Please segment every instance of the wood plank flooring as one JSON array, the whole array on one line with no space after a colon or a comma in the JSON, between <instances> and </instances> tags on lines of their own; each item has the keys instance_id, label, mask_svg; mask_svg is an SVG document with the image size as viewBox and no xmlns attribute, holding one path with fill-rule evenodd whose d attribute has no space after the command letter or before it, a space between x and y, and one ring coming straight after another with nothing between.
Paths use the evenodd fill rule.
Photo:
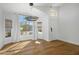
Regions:
<instances>
[{"instance_id":1,"label":"wood plank flooring","mask_svg":"<svg viewBox=\"0 0 79 59\"><path fill-rule=\"evenodd\" d=\"M0 51L0 54L3 55L79 55L79 46L65 42L58 40L56 40L48 42L44 40L37 40L39 41L31 40L26 40L28 41L23 41L9 44L5 45Z\"/></svg>"}]
</instances>

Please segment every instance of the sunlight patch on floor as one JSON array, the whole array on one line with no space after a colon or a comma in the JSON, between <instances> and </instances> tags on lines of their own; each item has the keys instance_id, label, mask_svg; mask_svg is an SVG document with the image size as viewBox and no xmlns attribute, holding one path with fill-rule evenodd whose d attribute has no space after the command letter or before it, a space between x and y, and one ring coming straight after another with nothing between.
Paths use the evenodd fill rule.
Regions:
<instances>
[{"instance_id":1,"label":"sunlight patch on floor","mask_svg":"<svg viewBox=\"0 0 79 59\"><path fill-rule=\"evenodd\" d=\"M0 51L1 54L6 52L9 51L13 51L15 52L13 53L18 52L30 43L32 41L28 41L24 42L19 42L12 45L6 49ZM17 50L19 51L16 51Z\"/></svg>"},{"instance_id":2,"label":"sunlight patch on floor","mask_svg":"<svg viewBox=\"0 0 79 59\"><path fill-rule=\"evenodd\" d=\"M40 44L42 42L36 41L35 42L36 44Z\"/></svg>"}]
</instances>

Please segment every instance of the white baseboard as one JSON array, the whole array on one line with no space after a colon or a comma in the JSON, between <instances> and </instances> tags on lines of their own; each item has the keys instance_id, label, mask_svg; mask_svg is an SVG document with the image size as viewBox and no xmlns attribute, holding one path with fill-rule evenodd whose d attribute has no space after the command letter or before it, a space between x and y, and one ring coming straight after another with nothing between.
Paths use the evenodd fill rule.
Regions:
<instances>
[{"instance_id":1,"label":"white baseboard","mask_svg":"<svg viewBox=\"0 0 79 59\"><path fill-rule=\"evenodd\" d=\"M66 42L77 45L79 45L79 42L70 41L59 39L54 39L50 40L45 40L48 41L59 40Z\"/></svg>"},{"instance_id":2,"label":"white baseboard","mask_svg":"<svg viewBox=\"0 0 79 59\"><path fill-rule=\"evenodd\" d=\"M77 45L79 45L79 42L70 41L59 39L56 40L60 40L66 42Z\"/></svg>"}]
</instances>

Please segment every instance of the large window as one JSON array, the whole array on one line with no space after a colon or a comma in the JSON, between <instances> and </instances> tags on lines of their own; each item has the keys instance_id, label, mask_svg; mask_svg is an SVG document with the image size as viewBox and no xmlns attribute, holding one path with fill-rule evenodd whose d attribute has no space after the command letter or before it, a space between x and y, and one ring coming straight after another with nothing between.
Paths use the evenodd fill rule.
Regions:
<instances>
[{"instance_id":1,"label":"large window","mask_svg":"<svg viewBox=\"0 0 79 59\"><path fill-rule=\"evenodd\" d=\"M28 17L24 16L20 15L22 16L19 16L20 28L21 35L27 34L31 35L32 34L32 30L33 22L32 21L28 21Z\"/></svg>"}]
</instances>

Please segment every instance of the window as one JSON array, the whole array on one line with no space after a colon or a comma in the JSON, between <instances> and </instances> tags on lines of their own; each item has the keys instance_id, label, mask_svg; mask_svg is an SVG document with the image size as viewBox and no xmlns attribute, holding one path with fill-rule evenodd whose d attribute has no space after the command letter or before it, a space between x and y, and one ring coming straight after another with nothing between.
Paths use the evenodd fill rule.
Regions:
<instances>
[{"instance_id":1,"label":"window","mask_svg":"<svg viewBox=\"0 0 79 59\"><path fill-rule=\"evenodd\" d=\"M32 28L33 22L32 21L28 21L28 17L24 16L20 15L22 16L19 16L20 28L21 35L27 34L31 35L32 33Z\"/></svg>"},{"instance_id":2,"label":"window","mask_svg":"<svg viewBox=\"0 0 79 59\"><path fill-rule=\"evenodd\" d=\"M37 22L37 24L38 34L42 34L42 22Z\"/></svg>"},{"instance_id":3,"label":"window","mask_svg":"<svg viewBox=\"0 0 79 59\"><path fill-rule=\"evenodd\" d=\"M12 25L12 20L6 19L5 20L5 37L11 37L11 33Z\"/></svg>"}]
</instances>

